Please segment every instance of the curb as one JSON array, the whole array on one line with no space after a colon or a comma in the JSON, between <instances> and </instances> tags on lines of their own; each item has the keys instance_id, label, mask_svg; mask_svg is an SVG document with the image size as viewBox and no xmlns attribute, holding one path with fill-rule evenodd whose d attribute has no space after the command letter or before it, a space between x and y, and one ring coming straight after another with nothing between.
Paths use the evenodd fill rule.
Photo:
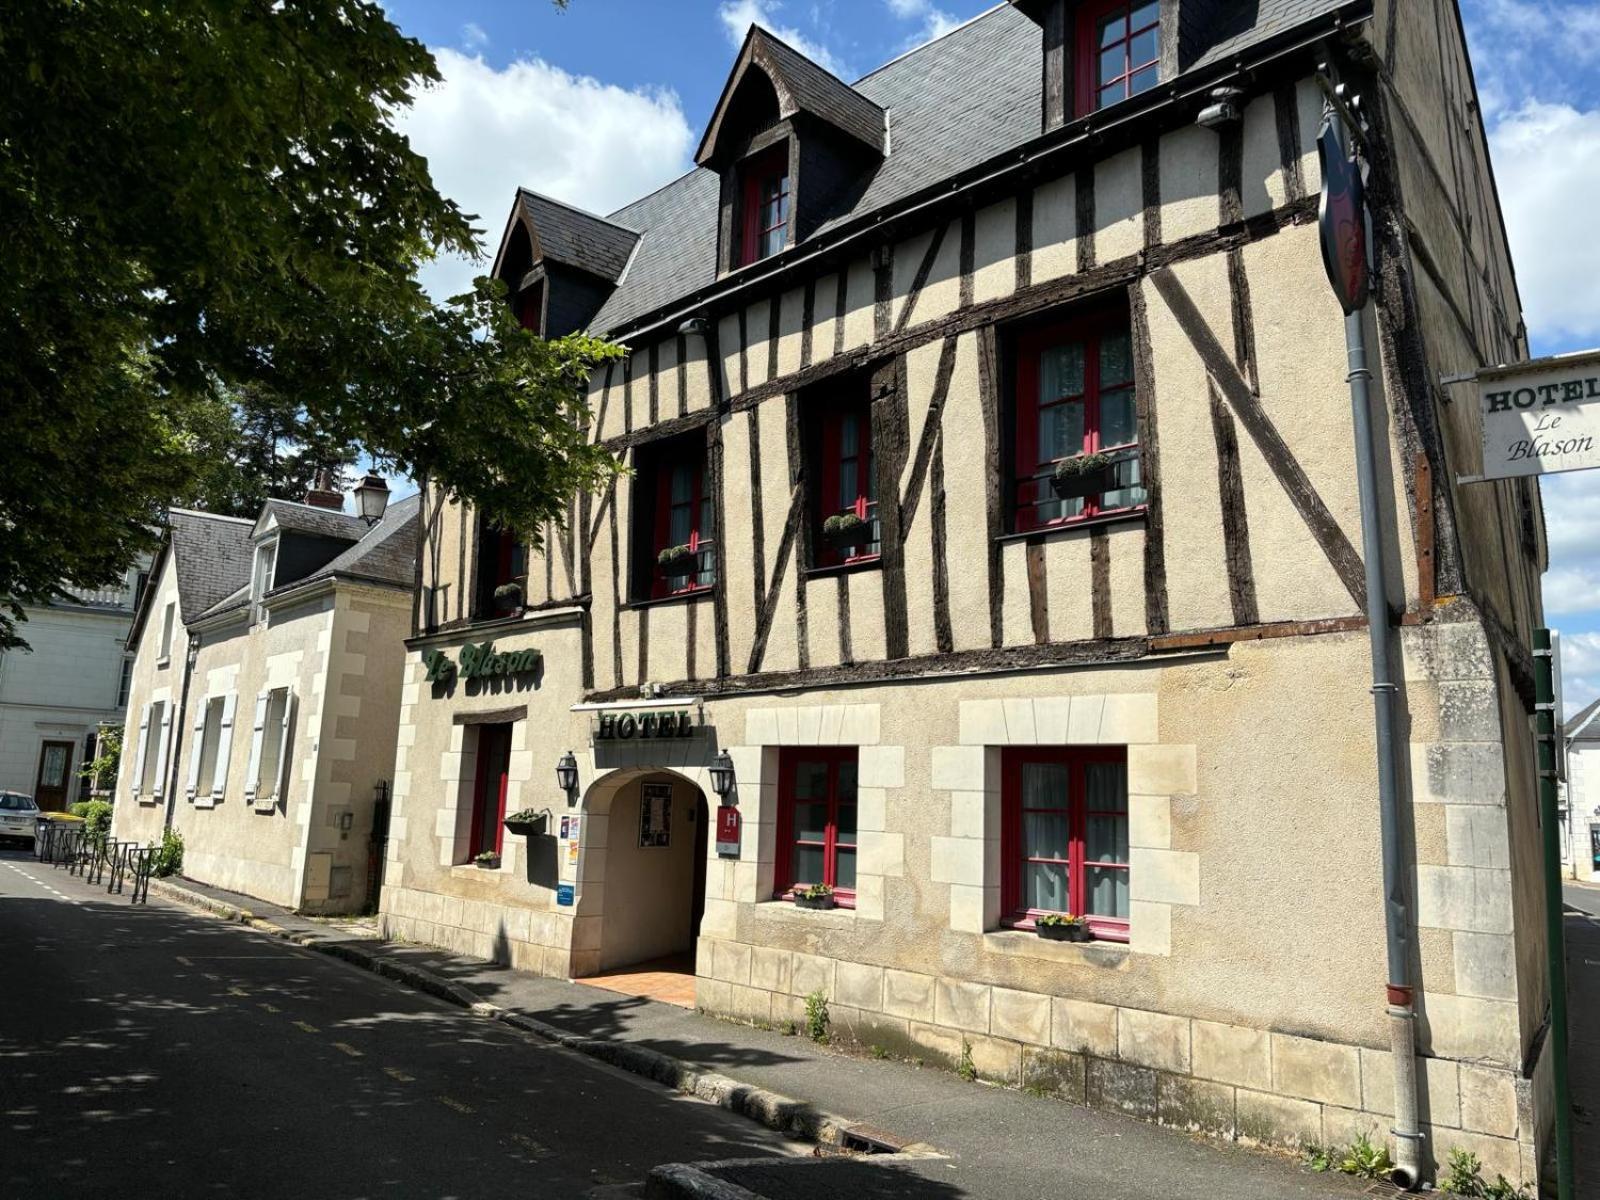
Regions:
<instances>
[{"instance_id":1,"label":"curb","mask_svg":"<svg viewBox=\"0 0 1600 1200\"><path fill-rule=\"evenodd\" d=\"M330 939L292 930L241 908L163 880L151 879L149 888L157 895L330 956L458 1006L484 1018L496 1020L612 1066L652 1080L798 1139L830 1146L841 1146L856 1122L785 1095L744 1083L716 1072L703 1071L682 1060L630 1042L593 1038L568 1032L540 1020L481 999L474 991L432 973L366 949L356 941ZM674 1165L670 1168L686 1189L697 1175L707 1186L722 1190L649 1192L651 1196L703 1196L710 1200L749 1200L754 1194L687 1166Z\"/></svg>"}]
</instances>

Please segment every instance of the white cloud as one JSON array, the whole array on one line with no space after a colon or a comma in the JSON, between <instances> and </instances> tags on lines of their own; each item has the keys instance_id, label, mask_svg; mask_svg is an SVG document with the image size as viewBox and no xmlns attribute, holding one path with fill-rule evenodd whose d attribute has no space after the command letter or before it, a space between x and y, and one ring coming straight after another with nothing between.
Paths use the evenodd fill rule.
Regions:
<instances>
[{"instance_id":1,"label":"white cloud","mask_svg":"<svg viewBox=\"0 0 1600 1200\"><path fill-rule=\"evenodd\" d=\"M907 50L941 37L961 24L961 20L936 6L933 0L884 0L894 17L903 20L920 22L919 28L906 42Z\"/></svg>"},{"instance_id":2,"label":"white cloud","mask_svg":"<svg viewBox=\"0 0 1600 1200\"><path fill-rule=\"evenodd\" d=\"M1473 66L1485 114L1491 120L1534 99L1550 102L1576 102L1586 91L1592 76L1580 67L1600 63L1600 10L1589 0L1466 0L1462 7L1474 53Z\"/></svg>"},{"instance_id":3,"label":"white cloud","mask_svg":"<svg viewBox=\"0 0 1600 1200\"><path fill-rule=\"evenodd\" d=\"M427 159L436 187L477 218L475 224L485 231L485 252L491 259L519 184L596 213L607 213L671 180L687 168L693 137L676 94L667 90L628 90L570 74L537 58L525 58L498 70L477 56L441 47L434 50L443 83L419 93L410 109L398 115L396 124ZM451 258L425 266L421 277L431 293L440 298L463 291L474 275L487 270L488 259L477 263Z\"/></svg>"},{"instance_id":4,"label":"white cloud","mask_svg":"<svg viewBox=\"0 0 1600 1200\"><path fill-rule=\"evenodd\" d=\"M482 27L474 22L469 22L463 25L461 32L463 45L469 49L475 50L486 46L489 40L487 33Z\"/></svg>"},{"instance_id":5,"label":"white cloud","mask_svg":"<svg viewBox=\"0 0 1600 1200\"><path fill-rule=\"evenodd\" d=\"M1561 636L1562 697L1564 714L1568 718L1600 696L1600 633L1578 633Z\"/></svg>"},{"instance_id":6,"label":"white cloud","mask_svg":"<svg viewBox=\"0 0 1600 1200\"><path fill-rule=\"evenodd\" d=\"M752 24L759 25L807 57L842 79L850 78L849 67L823 44L808 37L795 27L779 25L776 15L784 7L781 0L723 0L718 13L728 39L736 47L741 46ZM813 9L813 18L819 14Z\"/></svg>"},{"instance_id":7,"label":"white cloud","mask_svg":"<svg viewBox=\"0 0 1600 1200\"><path fill-rule=\"evenodd\" d=\"M1537 340L1600 340L1600 242L1593 237L1590 210L1579 198L1600 193L1600 109L1581 110L1566 104L1529 101L1503 116L1489 132L1497 184L1505 215L1530 335Z\"/></svg>"}]
</instances>

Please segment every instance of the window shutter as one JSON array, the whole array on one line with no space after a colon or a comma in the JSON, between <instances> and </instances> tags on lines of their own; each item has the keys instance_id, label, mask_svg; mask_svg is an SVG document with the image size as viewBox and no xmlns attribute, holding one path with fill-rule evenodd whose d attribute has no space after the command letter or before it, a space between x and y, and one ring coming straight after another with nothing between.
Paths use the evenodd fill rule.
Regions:
<instances>
[{"instance_id":1,"label":"window shutter","mask_svg":"<svg viewBox=\"0 0 1600 1200\"><path fill-rule=\"evenodd\" d=\"M135 751L131 769L127 772L130 788L130 797L136 800L143 784L145 744L150 717L150 704L146 703L143 708L135 745Z\"/></svg>"},{"instance_id":2,"label":"window shutter","mask_svg":"<svg viewBox=\"0 0 1600 1200\"><path fill-rule=\"evenodd\" d=\"M187 787L187 799L193 803L198 791L198 781L204 741L209 700L209 696L202 697L197 708L192 741Z\"/></svg>"},{"instance_id":3,"label":"window shutter","mask_svg":"<svg viewBox=\"0 0 1600 1200\"><path fill-rule=\"evenodd\" d=\"M155 778L151 791L153 797L159 799L166 793L166 774L171 743L171 730L173 722L173 707L169 701L163 705L161 721L157 735L157 757L155 765Z\"/></svg>"},{"instance_id":4,"label":"window shutter","mask_svg":"<svg viewBox=\"0 0 1600 1200\"><path fill-rule=\"evenodd\" d=\"M280 800L286 800L289 760L288 749L295 705L295 696L292 690L286 690L280 738L278 769L278 776L274 795Z\"/></svg>"},{"instance_id":5,"label":"window shutter","mask_svg":"<svg viewBox=\"0 0 1600 1200\"><path fill-rule=\"evenodd\" d=\"M237 692L230 692L224 696L220 730L212 779L210 785L212 801L216 802L224 799L231 754L231 746L236 710Z\"/></svg>"},{"instance_id":6,"label":"window shutter","mask_svg":"<svg viewBox=\"0 0 1600 1200\"><path fill-rule=\"evenodd\" d=\"M258 791L258 774L260 765L266 709L269 703L270 691L259 692L256 702L253 723L253 732L246 773L244 797L245 801L254 801Z\"/></svg>"}]
</instances>

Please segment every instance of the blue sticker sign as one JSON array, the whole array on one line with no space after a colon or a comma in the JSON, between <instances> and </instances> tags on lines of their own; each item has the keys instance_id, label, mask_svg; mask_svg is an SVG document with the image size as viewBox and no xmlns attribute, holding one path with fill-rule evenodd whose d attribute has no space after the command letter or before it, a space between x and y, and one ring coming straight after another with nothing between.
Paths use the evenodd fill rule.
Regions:
<instances>
[{"instance_id":1,"label":"blue sticker sign","mask_svg":"<svg viewBox=\"0 0 1600 1200\"><path fill-rule=\"evenodd\" d=\"M574 905L575 899L575 888L573 884L560 882L557 886L557 902L558 906L570 907Z\"/></svg>"}]
</instances>

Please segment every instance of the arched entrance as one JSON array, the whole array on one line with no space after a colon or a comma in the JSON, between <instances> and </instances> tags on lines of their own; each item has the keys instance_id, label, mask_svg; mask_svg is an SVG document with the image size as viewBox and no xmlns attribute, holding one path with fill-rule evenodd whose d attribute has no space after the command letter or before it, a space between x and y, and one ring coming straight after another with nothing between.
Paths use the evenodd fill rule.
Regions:
<instances>
[{"instance_id":1,"label":"arched entrance","mask_svg":"<svg viewBox=\"0 0 1600 1200\"><path fill-rule=\"evenodd\" d=\"M586 953L574 953L574 974L590 985L693 1007L694 1002L695 954L705 902L710 813L705 795L696 784L671 770L633 769L610 772L592 785L584 801L581 880L576 916Z\"/></svg>"}]
</instances>

